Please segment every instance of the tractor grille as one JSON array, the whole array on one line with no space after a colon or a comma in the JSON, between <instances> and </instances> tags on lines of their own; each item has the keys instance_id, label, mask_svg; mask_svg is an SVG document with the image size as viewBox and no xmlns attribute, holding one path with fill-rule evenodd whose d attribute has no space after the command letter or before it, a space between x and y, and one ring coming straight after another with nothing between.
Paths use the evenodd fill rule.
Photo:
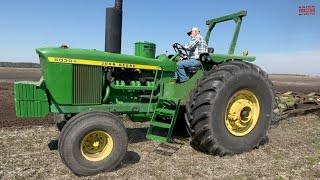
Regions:
<instances>
[{"instance_id":1,"label":"tractor grille","mask_svg":"<svg viewBox=\"0 0 320 180\"><path fill-rule=\"evenodd\" d=\"M77 105L92 104L101 104L102 90L102 80L103 76L102 71L102 67L95 66L81 65L73 65L73 104Z\"/></svg>"}]
</instances>

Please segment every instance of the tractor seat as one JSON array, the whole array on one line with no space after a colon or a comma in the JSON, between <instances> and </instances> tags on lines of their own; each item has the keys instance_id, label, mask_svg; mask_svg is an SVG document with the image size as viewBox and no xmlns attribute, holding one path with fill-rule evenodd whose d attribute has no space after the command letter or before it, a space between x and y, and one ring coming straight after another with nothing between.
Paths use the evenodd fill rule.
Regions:
<instances>
[{"instance_id":1,"label":"tractor seat","mask_svg":"<svg viewBox=\"0 0 320 180\"><path fill-rule=\"evenodd\" d=\"M197 71L201 69L201 66L197 66L195 67L191 67L185 68L185 70L187 74L191 74L191 75L196 73Z\"/></svg>"}]
</instances>

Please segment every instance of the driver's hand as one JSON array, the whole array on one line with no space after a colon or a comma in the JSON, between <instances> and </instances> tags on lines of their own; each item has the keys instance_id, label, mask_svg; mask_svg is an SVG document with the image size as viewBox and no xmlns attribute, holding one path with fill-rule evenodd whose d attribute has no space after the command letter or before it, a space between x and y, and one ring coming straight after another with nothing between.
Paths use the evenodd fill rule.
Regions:
<instances>
[{"instance_id":1,"label":"driver's hand","mask_svg":"<svg viewBox=\"0 0 320 180\"><path fill-rule=\"evenodd\" d=\"M186 58L188 56L181 56L180 55L179 60L182 60Z\"/></svg>"}]
</instances>

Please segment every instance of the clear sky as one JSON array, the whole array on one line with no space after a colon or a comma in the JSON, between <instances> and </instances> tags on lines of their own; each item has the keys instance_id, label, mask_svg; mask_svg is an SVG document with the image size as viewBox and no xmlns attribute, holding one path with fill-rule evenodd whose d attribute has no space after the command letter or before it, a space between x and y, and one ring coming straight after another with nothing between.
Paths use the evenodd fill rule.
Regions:
<instances>
[{"instance_id":1,"label":"clear sky","mask_svg":"<svg viewBox=\"0 0 320 180\"><path fill-rule=\"evenodd\" d=\"M236 49L237 54L248 49L250 55L258 56L256 63L271 73L294 73L320 75L320 18L319 13L320 1L274 0L257 1L249 0L236 1L228 0L199 0L195 1L181 0L124 0L122 53L133 54L134 48L134 42L146 40L157 44L157 53L173 52L171 46L174 42L186 43L188 39L186 32L193 26L199 26L204 35L206 31L205 20L243 10L248 10L248 16L243 19L243 23ZM52 1L30 0L1 0L0 7L0 61L15 61L38 62L37 56L34 49L38 47L56 46L67 44L71 47L104 50L105 8L115 5L113 0L56 0ZM217 25L211 37L210 46L215 47L215 52L222 53L227 52L234 28L234 23L230 22ZM299 5L316 5L316 15L302 16L297 15Z\"/></svg>"}]
</instances>

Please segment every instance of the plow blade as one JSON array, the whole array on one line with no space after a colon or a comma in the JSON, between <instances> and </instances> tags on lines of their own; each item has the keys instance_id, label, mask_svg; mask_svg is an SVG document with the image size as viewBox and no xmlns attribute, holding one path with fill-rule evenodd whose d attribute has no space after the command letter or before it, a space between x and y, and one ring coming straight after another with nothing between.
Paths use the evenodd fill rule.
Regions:
<instances>
[{"instance_id":1,"label":"plow blade","mask_svg":"<svg viewBox=\"0 0 320 180\"><path fill-rule=\"evenodd\" d=\"M284 118L300 114L305 114L314 112L320 110L320 94L314 93L310 93L306 95L304 94L288 91L290 92L282 93L276 93L276 97L277 107L273 110L276 115L276 120L274 121L278 121Z\"/></svg>"}]
</instances>

